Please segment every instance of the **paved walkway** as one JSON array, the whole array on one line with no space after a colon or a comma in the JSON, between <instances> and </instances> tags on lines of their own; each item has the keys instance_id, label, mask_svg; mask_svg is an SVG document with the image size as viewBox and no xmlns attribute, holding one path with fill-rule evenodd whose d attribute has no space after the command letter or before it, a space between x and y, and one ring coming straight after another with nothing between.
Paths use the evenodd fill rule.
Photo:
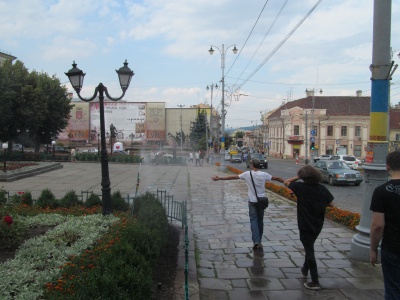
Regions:
<instances>
[{"instance_id":1,"label":"paved walkway","mask_svg":"<svg viewBox=\"0 0 400 300\"><path fill-rule=\"evenodd\" d=\"M271 203L266 212L263 244L265 249L261 252L253 252L246 199L247 191L245 183L239 180L213 182L210 178L214 175L223 175L216 166L206 165L197 168L191 163L187 166L153 166L145 165L141 167L139 193L149 190L154 192L158 189L165 190L177 200L188 200L189 212L189 225L191 233L190 274L190 299L212 300L285 299L383 299L383 283L381 269L349 258L351 239L355 232L333 222L326 220L323 230L316 244L316 254L322 291L308 291L302 284L308 280L302 276L299 269L304 259L304 251L299 240L296 219L296 207L294 203L272 193L267 193ZM78 192L82 190L92 190L97 193L101 193L100 178L100 164L92 163L65 163L64 168L36 176L2 184L3 188L11 192L29 189L36 198L42 189L46 187L53 191L57 197L62 197L68 190L73 189ZM112 191L120 190L122 194L134 194L139 165L109 164ZM182 279L178 278L177 299L183 299ZM194 250L198 259L196 264Z\"/></svg>"}]
</instances>

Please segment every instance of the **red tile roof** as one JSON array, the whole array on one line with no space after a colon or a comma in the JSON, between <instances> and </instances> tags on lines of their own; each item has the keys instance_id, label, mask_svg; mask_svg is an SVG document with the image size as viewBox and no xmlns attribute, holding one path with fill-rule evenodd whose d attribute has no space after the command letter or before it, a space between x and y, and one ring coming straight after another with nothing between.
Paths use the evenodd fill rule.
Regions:
<instances>
[{"instance_id":1,"label":"red tile roof","mask_svg":"<svg viewBox=\"0 0 400 300\"><path fill-rule=\"evenodd\" d=\"M350 115L370 116L370 97L346 96L315 96L314 109L327 109L326 114L331 116ZM308 97L288 102L284 104L272 114L271 113L270 117L276 117L281 115L281 110L289 109L295 107L300 107L304 109L312 109L312 96L308 96Z\"/></svg>"}]
</instances>

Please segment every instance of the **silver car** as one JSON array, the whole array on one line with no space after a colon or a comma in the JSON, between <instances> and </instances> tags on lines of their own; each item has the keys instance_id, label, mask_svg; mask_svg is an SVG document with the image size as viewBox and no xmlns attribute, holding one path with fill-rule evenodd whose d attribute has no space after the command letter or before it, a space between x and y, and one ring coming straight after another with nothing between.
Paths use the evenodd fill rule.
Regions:
<instances>
[{"instance_id":1,"label":"silver car","mask_svg":"<svg viewBox=\"0 0 400 300\"><path fill-rule=\"evenodd\" d=\"M336 160L321 160L316 162L314 166L321 171L323 177L323 181L327 182L331 185L348 184L353 184L358 186L363 182L363 177L361 173L357 171L350 168L344 161Z\"/></svg>"}]
</instances>

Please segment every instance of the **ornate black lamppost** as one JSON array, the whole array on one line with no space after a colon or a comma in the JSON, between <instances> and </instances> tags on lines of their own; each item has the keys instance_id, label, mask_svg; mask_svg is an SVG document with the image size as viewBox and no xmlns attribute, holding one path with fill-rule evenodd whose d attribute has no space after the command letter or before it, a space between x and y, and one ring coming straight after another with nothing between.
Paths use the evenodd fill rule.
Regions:
<instances>
[{"instance_id":1,"label":"ornate black lamppost","mask_svg":"<svg viewBox=\"0 0 400 300\"><path fill-rule=\"evenodd\" d=\"M83 98L79 95L82 87L85 74L77 66L75 62L71 65L74 67L65 74L68 76L72 86L80 99L86 102L89 102L93 100L99 95L100 112L101 156L101 162L102 178L101 183L102 189L102 193L103 215L107 215L112 213L111 200L111 192L109 174L108 161L106 145L104 110L104 93L111 101L117 101L123 98L129 86L132 76L133 78L134 73L128 66L127 60L125 61L123 67L116 71L118 75L121 88L123 93L120 97L116 98L111 97L108 92L107 87L100 83L95 89L94 95L88 99Z\"/></svg>"}]
</instances>

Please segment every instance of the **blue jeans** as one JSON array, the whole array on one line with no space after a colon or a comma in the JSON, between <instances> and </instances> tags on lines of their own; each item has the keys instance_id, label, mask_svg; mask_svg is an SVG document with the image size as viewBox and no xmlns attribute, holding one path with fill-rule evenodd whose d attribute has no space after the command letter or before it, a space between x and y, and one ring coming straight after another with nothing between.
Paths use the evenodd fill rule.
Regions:
<instances>
[{"instance_id":1,"label":"blue jeans","mask_svg":"<svg viewBox=\"0 0 400 300\"><path fill-rule=\"evenodd\" d=\"M252 235L252 239L253 243L257 244L261 244L261 240L263 235L263 224L264 210L262 209L258 209L256 205L249 203L249 211L250 223Z\"/></svg>"},{"instance_id":2,"label":"blue jeans","mask_svg":"<svg viewBox=\"0 0 400 300\"><path fill-rule=\"evenodd\" d=\"M400 300L400 257L392 253L387 251L381 250L381 256L382 268L384 279L385 296L385 300Z\"/></svg>"}]
</instances>

